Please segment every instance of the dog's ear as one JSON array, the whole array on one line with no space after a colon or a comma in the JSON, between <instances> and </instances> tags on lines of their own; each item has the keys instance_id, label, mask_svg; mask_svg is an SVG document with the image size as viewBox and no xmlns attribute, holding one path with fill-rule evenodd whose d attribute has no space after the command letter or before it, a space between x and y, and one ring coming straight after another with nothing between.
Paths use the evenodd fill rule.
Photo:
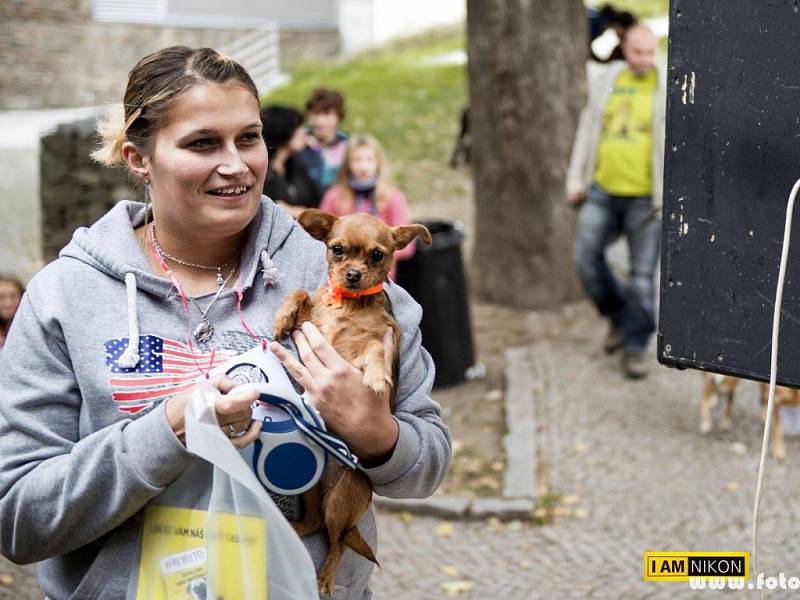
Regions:
<instances>
[{"instance_id":1,"label":"dog's ear","mask_svg":"<svg viewBox=\"0 0 800 600\"><path fill-rule=\"evenodd\" d=\"M424 226L420 224L413 224L411 225L395 227L392 229L395 243L395 250L401 250L407 246L412 241L418 237L426 244L429 245L432 243L432 238L428 229Z\"/></svg>"},{"instance_id":2,"label":"dog's ear","mask_svg":"<svg viewBox=\"0 0 800 600\"><path fill-rule=\"evenodd\" d=\"M310 235L316 239L324 242L327 238L333 225L339 217L318 209L308 209L301 212L298 217L298 222Z\"/></svg>"}]
</instances>

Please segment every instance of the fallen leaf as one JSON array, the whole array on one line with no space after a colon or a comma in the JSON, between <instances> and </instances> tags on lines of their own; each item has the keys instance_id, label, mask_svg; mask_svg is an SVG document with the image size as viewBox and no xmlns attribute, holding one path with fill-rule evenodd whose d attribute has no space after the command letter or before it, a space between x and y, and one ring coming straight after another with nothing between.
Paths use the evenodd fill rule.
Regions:
<instances>
[{"instance_id":1,"label":"fallen leaf","mask_svg":"<svg viewBox=\"0 0 800 600\"><path fill-rule=\"evenodd\" d=\"M436 534L442 537L448 537L453 535L454 531L454 524L451 522L441 522L436 528Z\"/></svg>"},{"instance_id":2,"label":"fallen leaf","mask_svg":"<svg viewBox=\"0 0 800 600\"><path fill-rule=\"evenodd\" d=\"M516 519L510 521L507 525L507 529L511 531L519 531L523 529L523 524L520 520Z\"/></svg>"},{"instance_id":3,"label":"fallen leaf","mask_svg":"<svg viewBox=\"0 0 800 600\"><path fill-rule=\"evenodd\" d=\"M524 560L519 563L520 568L525 569L523 570L528 570L532 569L533 565L533 563L527 560Z\"/></svg>"},{"instance_id":4,"label":"fallen leaf","mask_svg":"<svg viewBox=\"0 0 800 600\"><path fill-rule=\"evenodd\" d=\"M498 460L491 463L491 469L496 472L500 472L503 471L505 466L503 461Z\"/></svg>"},{"instance_id":5,"label":"fallen leaf","mask_svg":"<svg viewBox=\"0 0 800 600\"><path fill-rule=\"evenodd\" d=\"M573 512L571 508L559 506L557 506L552 509L553 516L560 517L567 517L572 516Z\"/></svg>"},{"instance_id":6,"label":"fallen leaf","mask_svg":"<svg viewBox=\"0 0 800 600\"><path fill-rule=\"evenodd\" d=\"M505 529L504 525L500 519L496 517L488 517L485 522L487 527L494 531L501 531Z\"/></svg>"},{"instance_id":7,"label":"fallen leaf","mask_svg":"<svg viewBox=\"0 0 800 600\"><path fill-rule=\"evenodd\" d=\"M464 592L468 592L474 590L475 584L473 581L465 580L459 580L457 581L447 582L440 585L447 596L452 597Z\"/></svg>"},{"instance_id":8,"label":"fallen leaf","mask_svg":"<svg viewBox=\"0 0 800 600\"><path fill-rule=\"evenodd\" d=\"M575 442L573 445L573 449L575 453L580 454L584 453L587 449L586 444L585 444L581 442Z\"/></svg>"},{"instance_id":9,"label":"fallen leaf","mask_svg":"<svg viewBox=\"0 0 800 600\"><path fill-rule=\"evenodd\" d=\"M579 519L584 519L588 518L589 514L589 511L585 509L581 508L577 508L574 512L574 516Z\"/></svg>"},{"instance_id":10,"label":"fallen leaf","mask_svg":"<svg viewBox=\"0 0 800 600\"><path fill-rule=\"evenodd\" d=\"M400 513L400 517L403 522L407 523L411 523L415 518L413 514L407 511L404 511Z\"/></svg>"},{"instance_id":11,"label":"fallen leaf","mask_svg":"<svg viewBox=\"0 0 800 600\"><path fill-rule=\"evenodd\" d=\"M534 513L534 517L542 519L547 517L548 512L546 508L542 507L539 507L534 510L533 515Z\"/></svg>"},{"instance_id":12,"label":"fallen leaf","mask_svg":"<svg viewBox=\"0 0 800 600\"><path fill-rule=\"evenodd\" d=\"M729 481L725 483L724 488L726 491L733 492L737 490L741 484L737 481Z\"/></svg>"},{"instance_id":13,"label":"fallen leaf","mask_svg":"<svg viewBox=\"0 0 800 600\"><path fill-rule=\"evenodd\" d=\"M7 587L13 586L15 582L14 577L9 574L0 574L0 585Z\"/></svg>"},{"instance_id":14,"label":"fallen leaf","mask_svg":"<svg viewBox=\"0 0 800 600\"><path fill-rule=\"evenodd\" d=\"M575 495L568 495L561 498L561 503L565 505L573 505L577 503L579 498Z\"/></svg>"},{"instance_id":15,"label":"fallen leaf","mask_svg":"<svg viewBox=\"0 0 800 600\"><path fill-rule=\"evenodd\" d=\"M500 400L503 396L503 392L499 388L494 390L490 390L486 395L486 400L492 402Z\"/></svg>"},{"instance_id":16,"label":"fallen leaf","mask_svg":"<svg viewBox=\"0 0 800 600\"><path fill-rule=\"evenodd\" d=\"M747 450L746 445L740 442L735 442L730 445L731 450L734 454L742 456L747 454Z\"/></svg>"},{"instance_id":17,"label":"fallen leaf","mask_svg":"<svg viewBox=\"0 0 800 600\"><path fill-rule=\"evenodd\" d=\"M454 566L450 565L441 565L440 568L441 572L448 576L453 578L457 578L461 576L461 574L458 568Z\"/></svg>"}]
</instances>

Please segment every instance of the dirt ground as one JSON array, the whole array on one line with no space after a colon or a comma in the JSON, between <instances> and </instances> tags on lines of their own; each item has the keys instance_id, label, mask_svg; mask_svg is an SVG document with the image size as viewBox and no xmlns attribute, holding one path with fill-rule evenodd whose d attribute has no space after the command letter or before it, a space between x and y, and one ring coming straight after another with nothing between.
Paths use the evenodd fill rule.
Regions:
<instances>
[{"instance_id":1,"label":"dirt ground","mask_svg":"<svg viewBox=\"0 0 800 600\"><path fill-rule=\"evenodd\" d=\"M505 433L504 401L505 377L505 350L509 348L556 336L569 324L576 307L567 306L555 312L521 311L482 302L471 296L469 302L476 359L486 367L485 377L446 388L434 390L433 398L442 405L445 419L450 428L454 444L453 462L449 475L438 493L471 496L495 496L501 492L504 466L503 437ZM462 222L465 234L462 255L468 279L474 229L473 186L468 168L451 169L434 163L416 163L402 167L413 170L413 176L406 172L407 195L413 220L446 219Z\"/></svg>"}]
</instances>

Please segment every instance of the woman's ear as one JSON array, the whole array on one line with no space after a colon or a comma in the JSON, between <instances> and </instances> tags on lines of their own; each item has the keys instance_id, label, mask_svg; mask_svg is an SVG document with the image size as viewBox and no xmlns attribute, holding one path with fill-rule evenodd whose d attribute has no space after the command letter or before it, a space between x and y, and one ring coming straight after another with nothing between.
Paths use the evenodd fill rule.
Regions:
<instances>
[{"instance_id":1,"label":"woman's ear","mask_svg":"<svg viewBox=\"0 0 800 600\"><path fill-rule=\"evenodd\" d=\"M121 151L123 158L131 172L146 180L149 174L148 159L131 141L125 141L122 146Z\"/></svg>"}]
</instances>

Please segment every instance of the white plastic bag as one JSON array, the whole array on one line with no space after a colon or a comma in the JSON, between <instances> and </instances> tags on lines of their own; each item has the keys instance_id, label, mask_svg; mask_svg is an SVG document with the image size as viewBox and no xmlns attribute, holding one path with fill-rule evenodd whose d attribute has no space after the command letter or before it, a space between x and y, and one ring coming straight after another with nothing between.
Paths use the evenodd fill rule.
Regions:
<instances>
[{"instance_id":1,"label":"white plastic bag","mask_svg":"<svg viewBox=\"0 0 800 600\"><path fill-rule=\"evenodd\" d=\"M140 559L128 593L129 600L202 600L209 599L240 600L289 600L318 598L316 576L312 561L302 542L255 476L238 451L219 428L214 407L217 390L208 383L199 387L186 410L186 442L188 450L204 460L189 469L145 509Z\"/></svg>"}]
</instances>

